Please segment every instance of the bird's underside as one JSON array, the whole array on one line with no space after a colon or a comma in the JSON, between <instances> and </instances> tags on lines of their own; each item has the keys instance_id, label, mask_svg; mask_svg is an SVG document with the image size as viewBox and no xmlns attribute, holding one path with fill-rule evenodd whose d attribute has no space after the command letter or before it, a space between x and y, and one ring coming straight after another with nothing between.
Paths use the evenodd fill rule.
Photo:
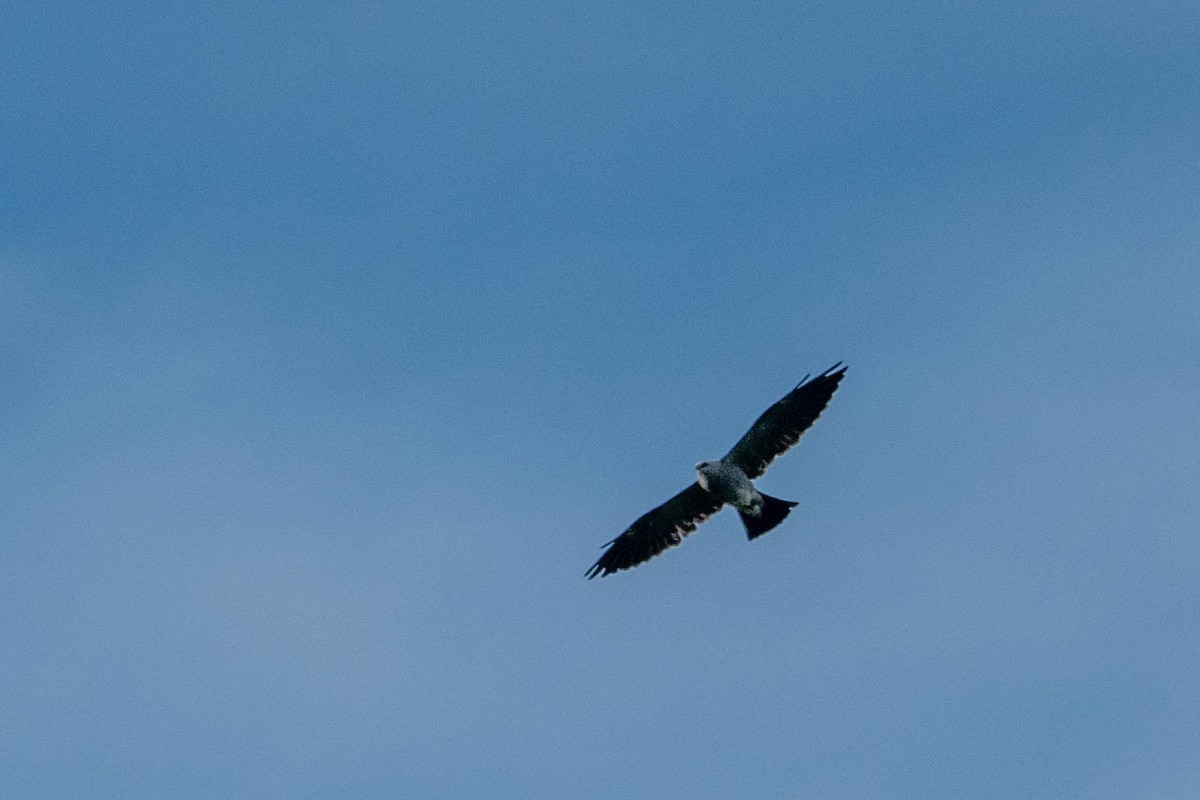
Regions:
<instances>
[{"instance_id":1,"label":"bird's underside","mask_svg":"<svg viewBox=\"0 0 1200 800\"><path fill-rule=\"evenodd\" d=\"M736 507L746 526L748 536L753 539L778 525L796 503L779 500L757 491L750 482L761 475L773 460L794 445L824 410L847 370L839 363L811 380L805 379L783 398L767 409L726 455L719 462L703 462L697 466L698 480L661 505L641 516L620 535L606 545L607 549L586 573L587 578L607 575L636 566L680 543L702 523L728 503Z\"/></svg>"}]
</instances>

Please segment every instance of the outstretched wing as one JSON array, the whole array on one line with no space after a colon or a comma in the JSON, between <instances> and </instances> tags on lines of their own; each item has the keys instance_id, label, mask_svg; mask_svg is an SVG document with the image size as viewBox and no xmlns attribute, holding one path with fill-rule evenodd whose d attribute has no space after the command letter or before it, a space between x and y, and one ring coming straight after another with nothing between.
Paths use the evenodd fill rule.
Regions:
<instances>
[{"instance_id":1,"label":"outstretched wing","mask_svg":"<svg viewBox=\"0 0 1200 800\"><path fill-rule=\"evenodd\" d=\"M806 379L788 394L765 411L723 459L740 467L750 479L759 478L774 459L798 442L803 433L812 425L827 405L846 371L840 362L812 380Z\"/></svg>"},{"instance_id":2,"label":"outstretched wing","mask_svg":"<svg viewBox=\"0 0 1200 800\"><path fill-rule=\"evenodd\" d=\"M673 546L680 544L685 536L696 530L697 526L720 509L723 504L696 483L694 483L669 500L639 518L617 538L608 543L606 551L585 574L590 579L598 575L603 576L636 566Z\"/></svg>"}]
</instances>

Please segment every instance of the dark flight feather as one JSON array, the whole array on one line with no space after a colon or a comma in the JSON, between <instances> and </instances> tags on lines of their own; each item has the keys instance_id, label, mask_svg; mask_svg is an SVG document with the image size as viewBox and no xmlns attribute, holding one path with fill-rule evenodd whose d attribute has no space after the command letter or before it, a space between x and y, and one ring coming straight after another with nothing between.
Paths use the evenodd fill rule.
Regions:
<instances>
[{"instance_id":1,"label":"dark flight feather","mask_svg":"<svg viewBox=\"0 0 1200 800\"><path fill-rule=\"evenodd\" d=\"M699 524L717 512L724 505L696 483L695 482L669 500L640 517L615 539L608 543L608 548L591 568L585 573L588 578L601 577L636 566L670 548L681 543L684 537L696 530Z\"/></svg>"},{"instance_id":2,"label":"dark flight feather","mask_svg":"<svg viewBox=\"0 0 1200 800\"><path fill-rule=\"evenodd\" d=\"M813 424L826 407L847 369L840 362L817 377L802 382L788 394L765 411L723 459L742 468L750 480L761 476L772 461L798 442L803 433Z\"/></svg>"}]
</instances>

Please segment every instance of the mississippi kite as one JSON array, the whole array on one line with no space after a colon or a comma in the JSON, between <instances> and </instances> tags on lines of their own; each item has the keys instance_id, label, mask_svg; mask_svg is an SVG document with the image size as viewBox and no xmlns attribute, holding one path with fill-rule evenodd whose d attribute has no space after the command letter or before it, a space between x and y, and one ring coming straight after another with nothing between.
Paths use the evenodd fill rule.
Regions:
<instances>
[{"instance_id":1,"label":"mississippi kite","mask_svg":"<svg viewBox=\"0 0 1200 800\"><path fill-rule=\"evenodd\" d=\"M606 545L608 549L585 574L589 579L631 568L678 544L700 524L716 513L727 503L737 509L750 540L768 532L783 521L797 503L772 497L758 491L751 481L762 475L770 463L796 443L822 412L836 390L847 369L840 362L811 380L804 379L794 389L764 412L747 432L721 460L696 464L697 481L661 505L640 517L619 536Z\"/></svg>"}]
</instances>

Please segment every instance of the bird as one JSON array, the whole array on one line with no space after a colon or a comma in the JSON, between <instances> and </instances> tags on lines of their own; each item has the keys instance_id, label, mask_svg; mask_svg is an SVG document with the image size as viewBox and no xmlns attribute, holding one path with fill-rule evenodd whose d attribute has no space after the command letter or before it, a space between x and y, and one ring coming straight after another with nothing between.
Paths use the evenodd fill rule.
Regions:
<instances>
[{"instance_id":1,"label":"bird","mask_svg":"<svg viewBox=\"0 0 1200 800\"><path fill-rule=\"evenodd\" d=\"M737 510L751 541L777 527L798 503L773 497L758 490L752 481L762 475L773 460L794 445L823 412L848 369L841 361L816 377L806 376L786 395L767 409L724 457L717 461L703 461L696 464L697 480L664 503L642 515L616 538L601 547L608 548L585 574L587 578L602 577L638 566L681 542L701 524L728 504Z\"/></svg>"}]
</instances>

